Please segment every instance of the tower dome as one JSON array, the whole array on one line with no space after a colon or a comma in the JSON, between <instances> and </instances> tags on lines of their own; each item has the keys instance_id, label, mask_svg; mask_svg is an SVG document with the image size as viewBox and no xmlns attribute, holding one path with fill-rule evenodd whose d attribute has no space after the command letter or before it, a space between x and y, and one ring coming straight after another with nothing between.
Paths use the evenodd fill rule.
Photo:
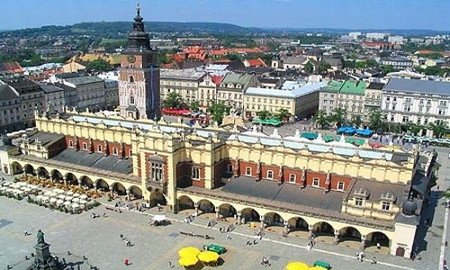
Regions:
<instances>
[{"instance_id":1,"label":"tower dome","mask_svg":"<svg viewBox=\"0 0 450 270\"><path fill-rule=\"evenodd\" d=\"M402 208L402 213L407 216L411 216L415 215L415 213L418 207L416 202L411 199L409 199L403 203Z\"/></svg>"}]
</instances>

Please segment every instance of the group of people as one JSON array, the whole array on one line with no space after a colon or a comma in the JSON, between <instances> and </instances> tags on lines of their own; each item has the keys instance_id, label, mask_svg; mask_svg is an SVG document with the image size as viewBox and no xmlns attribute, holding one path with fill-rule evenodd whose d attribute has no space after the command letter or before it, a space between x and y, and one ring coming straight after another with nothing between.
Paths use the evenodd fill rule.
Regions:
<instances>
[{"instance_id":1,"label":"group of people","mask_svg":"<svg viewBox=\"0 0 450 270\"><path fill-rule=\"evenodd\" d=\"M265 257L262 257L261 261L261 265L266 266L271 266L271 264L269 260Z\"/></svg>"},{"instance_id":2,"label":"group of people","mask_svg":"<svg viewBox=\"0 0 450 270\"><path fill-rule=\"evenodd\" d=\"M119 236L122 241L124 241L124 242L126 245L126 247L133 247L134 245L131 241L123 236L123 234L120 234Z\"/></svg>"}]
</instances>

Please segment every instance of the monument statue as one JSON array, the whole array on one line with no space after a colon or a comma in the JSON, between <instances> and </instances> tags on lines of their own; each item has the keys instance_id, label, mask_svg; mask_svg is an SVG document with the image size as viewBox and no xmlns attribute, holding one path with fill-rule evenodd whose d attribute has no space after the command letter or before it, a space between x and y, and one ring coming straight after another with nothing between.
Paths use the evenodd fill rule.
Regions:
<instances>
[{"instance_id":1,"label":"monument statue","mask_svg":"<svg viewBox=\"0 0 450 270\"><path fill-rule=\"evenodd\" d=\"M44 233L40 230L38 230L37 235L37 243L40 244L45 244L44 237Z\"/></svg>"}]
</instances>

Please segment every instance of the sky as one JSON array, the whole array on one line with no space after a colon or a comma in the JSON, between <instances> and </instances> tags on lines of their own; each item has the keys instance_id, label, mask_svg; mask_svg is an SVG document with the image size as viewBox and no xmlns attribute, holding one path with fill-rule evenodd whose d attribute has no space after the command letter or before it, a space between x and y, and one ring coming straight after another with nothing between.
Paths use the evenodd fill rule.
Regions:
<instances>
[{"instance_id":1,"label":"sky","mask_svg":"<svg viewBox=\"0 0 450 270\"><path fill-rule=\"evenodd\" d=\"M207 22L223 22L236 24L241 26L287 28L334 28L357 29L409 29L450 30L450 0L140 0L142 8L142 15L146 21ZM48 25L67 25L82 22L109 21L129 21L134 17L137 0L0 0L0 30L15 29Z\"/></svg>"}]
</instances>

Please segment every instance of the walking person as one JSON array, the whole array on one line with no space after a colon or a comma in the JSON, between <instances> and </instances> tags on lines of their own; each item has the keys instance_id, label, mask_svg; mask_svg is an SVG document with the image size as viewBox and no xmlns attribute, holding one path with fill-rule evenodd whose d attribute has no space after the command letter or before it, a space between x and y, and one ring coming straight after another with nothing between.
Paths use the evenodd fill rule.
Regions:
<instances>
[{"instance_id":1,"label":"walking person","mask_svg":"<svg viewBox=\"0 0 450 270\"><path fill-rule=\"evenodd\" d=\"M124 260L124 262L125 266L129 266L130 262L127 258Z\"/></svg>"}]
</instances>

